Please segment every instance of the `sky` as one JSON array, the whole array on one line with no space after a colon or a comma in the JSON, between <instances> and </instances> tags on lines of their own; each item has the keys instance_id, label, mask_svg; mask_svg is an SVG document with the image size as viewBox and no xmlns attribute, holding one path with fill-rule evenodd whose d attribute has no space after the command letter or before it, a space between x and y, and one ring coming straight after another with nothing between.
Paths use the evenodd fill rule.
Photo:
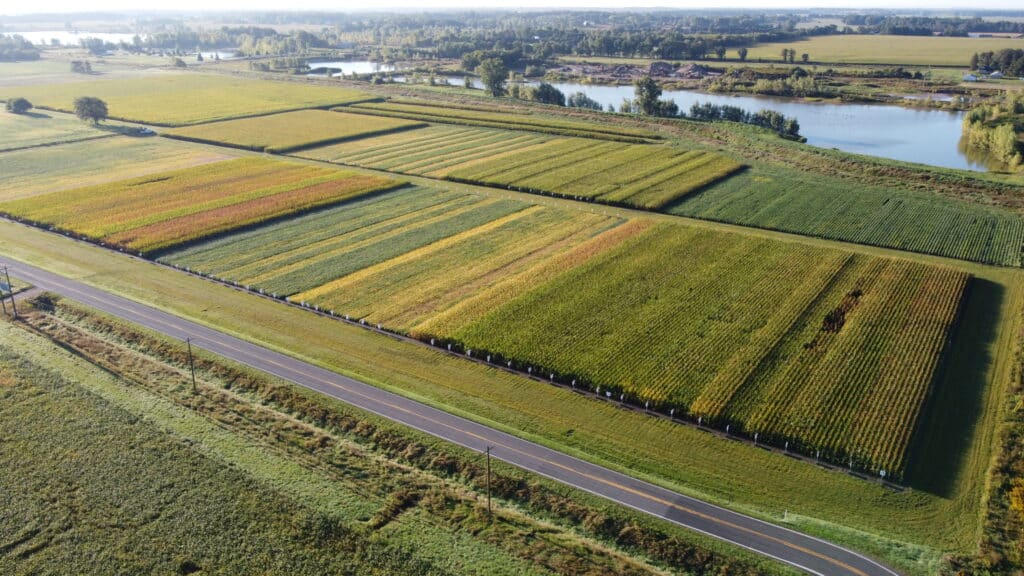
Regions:
<instances>
[{"instance_id":1,"label":"sky","mask_svg":"<svg viewBox=\"0 0 1024 576\"><path fill-rule=\"evenodd\" d=\"M1024 9L1024 4L1019 0L987 0L981 5L964 0L707 0L702 1L668 0L641 0L634 2L622 0L378 0L371 2L356 2L341 0L294 0L284 3L278 0L175 0L164 4L167 9L177 11L226 10L307 10L350 11L400 9L407 10L420 10L444 8L463 9L483 9L624 8L655 7L694 9L723 8L845 8L858 9L875 8L904 9ZM0 8L0 14L37 13L70 13L84 11L112 11L148 9L159 9L161 3L141 3L137 0L92 0L84 4L79 0L38 0L34 2L3 2L8 5Z\"/></svg>"}]
</instances>

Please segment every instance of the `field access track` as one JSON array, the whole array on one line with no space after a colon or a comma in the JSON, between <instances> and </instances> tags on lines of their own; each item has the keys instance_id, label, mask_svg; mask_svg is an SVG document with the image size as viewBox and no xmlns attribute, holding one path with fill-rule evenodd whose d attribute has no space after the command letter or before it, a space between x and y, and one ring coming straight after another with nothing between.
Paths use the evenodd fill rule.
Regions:
<instances>
[{"instance_id":1,"label":"field access track","mask_svg":"<svg viewBox=\"0 0 1024 576\"><path fill-rule=\"evenodd\" d=\"M48 290L174 338L190 338L194 345L237 362L258 369L474 451L491 447L493 456L509 463L621 504L770 557L816 575L857 576L896 575L894 571L864 556L821 540L712 505L633 478L456 416L198 324L17 261L0 261L10 266L13 274L41 289Z\"/></svg>"}]
</instances>

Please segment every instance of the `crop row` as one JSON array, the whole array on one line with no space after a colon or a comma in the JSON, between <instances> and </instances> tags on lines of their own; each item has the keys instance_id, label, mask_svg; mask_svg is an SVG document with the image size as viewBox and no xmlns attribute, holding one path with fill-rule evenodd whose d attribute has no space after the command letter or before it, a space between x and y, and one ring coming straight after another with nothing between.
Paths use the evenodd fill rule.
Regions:
<instances>
[{"instance_id":1,"label":"crop row","mask_svg":"<svg viewBox=\"0 0 1024 576\"><path fill-rule=\"evenodd\" d=\"M768 228L825 238L893 248L978 262L1008 266L1021 266L1024 247L1024 218L1009 211L938 197L932 194L865 187L852 192L846 187L820 181L788 181L785 186L774 186L769 179L744 176L732 179L675 204L669 211L676 214L744 225Z\"/></svg>"},{"instance_id":2,"label":"crop row","mask_svg":"<svg viewBox=\"0 0 1024 576\"><path fill-rule=\"evenodd\" d=\"M416 337L445 343L606 392L612 392L751 435L835 460L854 455L863 468L885 469L897 479L904 469L909 442L950 333L966 285L967 275L922 265L640 219L621 218L426 188L410 187L197 244L165 255L166 262Z\"/></svg>"},{"instance_id":3,"label":"crop row","mask_svg":"<svg viewBox=\"0 0 1024 576\"><path fill-rule=\"evenodd\" d=\"M158 251L213 235L396 187L402 183L389 179L317 167L249 158L207 164L203 166L16 200L0 204L0 212L81 235L115 246L138 252Z\"/></svg>"},{"instance_id":4,"label":"crop row","mask_svg":"<svg viewBox=\"0 0 1024 576\"><path fill-rule=\"evenodd\" d=\"M657 138L655 134L645 130L568 120L484 110L438 106L426 103L363 102L340 108L338 110L432 122L481 127L529 131L549 134L642 143Z\"/></svg>"},{"instance_id":5,"label":"crop row","mask_svg":"<svg viewBox=\"0 0 1024 576\"><path fill-rule=\"evenodd\" d=\"M292 112L217 122L178 128L164 132L165 136L184 140L224 145L257 151L284 153L351 140L425 127L425 123L399 119L340 113L321 110L302 110Z\"/></svg>"},{"instance_id":6,"label":"crop row","mask_svg":"<svg viewBox=\"0 0 1024 576\"><path fill-rule=\"evenodd\" d=\"M606 143L576 139L553 141L517 152L513 158L497 157L448 171L445 176L453 180L479 183L521 190L595 199L602 202L652 209L661 209L706 186L724 179L741 169L741 165L726 157L714 153L697 151L681 152L667 147Z\"/></svg>"}]
</instances>

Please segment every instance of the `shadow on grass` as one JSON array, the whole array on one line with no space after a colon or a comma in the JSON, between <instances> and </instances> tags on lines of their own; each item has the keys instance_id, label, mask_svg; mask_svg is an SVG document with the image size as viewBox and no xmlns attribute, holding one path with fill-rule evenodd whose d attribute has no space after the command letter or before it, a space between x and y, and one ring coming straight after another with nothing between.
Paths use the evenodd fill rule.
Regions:
<instances>
[{"instance_id":1,"label":"shadow on grass","mask_svg":"<svg viewBox=\"0 0 1024 576\"><path fill-rule=\"evenodd\" d=\"M133 126L106 124L97 124L93 126L98 130L114 134L138 137L154 136L155 132L142 132L139 127Z\"/></svg>"},{"instance_id":2,"label":"shadow on grass","mask_svg":"<svg viewBox=\"0 0 1024 576\"><path fill-rule=\"evenodd\" d=\"M23 113L23 116L39 119L48 119L53 118L49 115L40 112L28 111Z\"/></svg>"},{"instance_id":3,"label":"shadow on grass","mask_svg":"<svg viewBox=\"0 0 1024 576\"><path fill-rule=\"evenodd\" d=\"M910 486L943 497L953 496L967 460L982 414L987 386L999 384L987 382L988 372L994 360L992 350L1000 323L1000 309L1007 290L1002 285L982 279L974 278L958 324L953 334L953 339L936 379L911 445L907 478Z\"/></svg>"}]
</instances>

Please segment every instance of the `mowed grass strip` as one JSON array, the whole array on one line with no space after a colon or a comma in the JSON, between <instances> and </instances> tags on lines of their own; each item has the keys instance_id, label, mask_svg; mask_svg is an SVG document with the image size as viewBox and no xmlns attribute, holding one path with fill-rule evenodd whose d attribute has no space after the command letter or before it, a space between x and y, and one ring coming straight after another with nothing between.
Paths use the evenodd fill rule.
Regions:
<instances>
[{"instance_id":1,"label":"mowed grass strip","mask_svg":"<svg viewBox=\"0 0 1024 576\"><path fill-rule=\"evenodd\" d=\"M0 114L0 134L4 134L0 144L0 152L23 148L111 136L112 132L107 132L80 121L76 118L60 115L51 115L38 111L22 114L4 113Z\"/></svg>"},{"instance_id":2,"label":"mowed grass strip","mask_svg":"<svg viewBox=\"0 0 1024 576\"><path fill-rule=\"evenodd\" d=\"M568 136L574 136L634 142L642 142L659 138L655 133L640 129L561 119L494 111L480 108L454 107L423 102L402 101L398 102L361 102L346 106L337 110L452 124L529 131Z\"/></svg>"},{"instance_id":3,"label":"mowed grass strip","mask_svg":"<svg viewBox=\"0 0 1024 576\"><path fill-rule=\"evenodd\" d=\"M292 112L211 123L175 129L163 134L174 138L225 145L259 151L283 153L350 140L424 127L426 123L407 120L330 112L322 110L303 110Z\"/></svg>"},{"instance_id":4,"label":"mowed grass strip","mask_svg":"<svg viewBox=\"0 0 1024 576\"><path fill-rule=\"evenodd\" d=\"M205 149L159 138L136 138L117 136L117 137L11 151L0 153L0 201L11 200L68 189L90 186L162 172L177 170L232 158L230 154L210 149Z\"/></svg>"},{"instance_id":5,"label":"mowed grass strip","mask_svg":"<svg viewBox=\"0 0 1024 576\"><path fill-rule=\"evenodd\" d=\"M72 112L74 99L83 96L98 97L107 103L111 118L168 126L176 126L315 107L321 108L373 99L367 94L350 89L292 82L281 82L184 72L150 74L144 77L124 78L0 88L0 99L24 96L37 106Z\"/></svg>"},{"instance_id":6,"label":"mowed grass strip","mask_svg":"<svg viewBox=\"0 0 1024 576\"><path fill-rule=\"evenodd\" d=\"M59 192L0 204L0 211L41 224L67 230L134 251L152 252L245 226L398 186L400 182L385 178L352 173L326 168L272 161L259 158L244 158L102 185Z\"/></svg>"}]
</instances>

